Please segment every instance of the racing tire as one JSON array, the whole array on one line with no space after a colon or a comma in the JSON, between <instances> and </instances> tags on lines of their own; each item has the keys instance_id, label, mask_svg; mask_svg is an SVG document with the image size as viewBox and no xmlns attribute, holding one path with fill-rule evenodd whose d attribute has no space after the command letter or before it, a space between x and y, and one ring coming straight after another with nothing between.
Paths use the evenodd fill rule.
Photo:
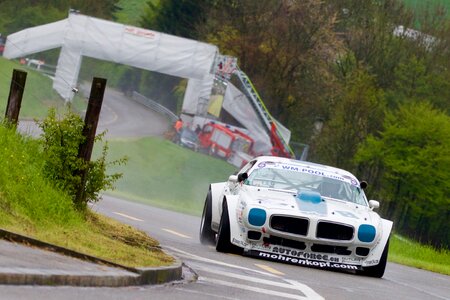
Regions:
<instances>
[{"instance_id":1,"label":"racing tire","mask_svg":"<svg viewBox=\"0 0 450 300\"><path fill-rule=\"evenodd\" d=\"M211 229L212 213L212 201L211 190L209 190L206 197L202 215L200 227L199 237L201 244L208 245L214 245L215 243L215 232Z\"/></svg>"},{"instance_id":2,"label":"racing tire","mask_svg":"<svg viewBox=\"0 0 450 300\"><path fill-rule=\"evenodd\" d=\"M389 240L388 240L383 251L379 264L375 266L367 267L363 268L362 275L370 277L379 278L383 277L385 270L387 262L388 253L389 249Z\"/></svg>"},{"instance_id":3,"label":"racing tire","mask_svg":"<svg viewBox=\"0 0 450 300\"><path fill-rule=\"evenodd\" d=\"M231 241L230 227L228 211L226 205L224 205L221 218L216 240L216 249L218 252L231 253L240 254L242 251L242 249L232 244Z\"/></svg>"}]
</instances>

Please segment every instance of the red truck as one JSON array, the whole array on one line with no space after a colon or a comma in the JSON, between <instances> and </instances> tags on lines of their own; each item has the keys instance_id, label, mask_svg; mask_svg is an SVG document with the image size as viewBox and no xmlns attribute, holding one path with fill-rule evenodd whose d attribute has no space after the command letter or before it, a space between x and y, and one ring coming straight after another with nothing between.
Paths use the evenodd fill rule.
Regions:
<instances>
[{"instance_id":1,"label":"red truck","mask_svg":"<svg viewBox=\"0 0 450 300\"><path fill-rule=\"evenodd\" d=\"M247 162L252 156L253 139L244 133L236 129L232 129L229 127L211 122L204 125L201 131L198 133L200 148L206 150L211 155L217 156L227 160L231 163L239 167Z\"/></svg>"}]
</instances>

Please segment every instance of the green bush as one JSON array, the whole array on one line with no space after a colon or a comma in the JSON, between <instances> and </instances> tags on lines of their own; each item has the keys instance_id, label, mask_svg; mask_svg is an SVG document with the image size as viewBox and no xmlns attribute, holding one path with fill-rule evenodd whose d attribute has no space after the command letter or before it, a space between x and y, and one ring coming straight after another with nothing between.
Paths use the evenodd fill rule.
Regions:
<instances>
[{"instance_id":1,"label":"green bush","mask_svg":"<svg viewBox=\"0 0 450 300\"><path fill-rule=\"evenodd\" d=\"M84 123L80 116L69 110L67 111L62 119L57 118L55 109L50 109L47 117L39 124L43 132L43 139L45 162L43 169L44 175L53 182L56 187L67 192L72 198L77 208L85 209L87 202L95 202L99 200L99 193L103 190L115 188L113 184L123 175L120 173L106 174L107 166L124 164L128 158L124 157L110 162L105 161L108 149L108 142L104 144L101 155L95 160L87 162L78 156L80 146L85 140L83 133ZM101 141L103 134L96 136L95 141ZM76 196L81 192L81 197ZM84 181L83 174L86 174Z\"/></svg>"}]
</instances>

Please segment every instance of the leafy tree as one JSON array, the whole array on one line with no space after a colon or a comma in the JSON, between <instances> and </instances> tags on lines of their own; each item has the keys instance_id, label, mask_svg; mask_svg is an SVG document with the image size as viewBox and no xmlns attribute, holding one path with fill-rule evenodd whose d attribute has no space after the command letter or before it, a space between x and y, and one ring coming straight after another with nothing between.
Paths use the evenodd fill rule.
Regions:
<instances>
[{"instance_id":1,"label":"leafy tree","mask_svg":"<svg viewBox=\"0 0 450 300\"><path fill-rule=\"evenodd\" d=\"M395 70L395 80L392 88L388 91L390 107L395 107L409 100L414 99L418 101L428 101L438 108L449 113L450 111L450 106L448 100L450 97L450 83L448 79L450 75L450 70L446 68L437 68L433 71L428 70L426 62L422 59L412 56L409 60L400 63Z\"/></svg>"},{"instance_id":2,"label":"leafy tree","mask_svg":"<svg viewBox=\"0 0 450 300\"><path fill-rule=\"evenodd\" d=\"M374 193L384 200L383 213L389 218L393 218L398 230L423 241L430 241L439 246L448 246L450 242L450 171L450 146L450 117L444 113L435 109L428 103L419 102L400 105L398 110L388 114L385 120L384 127L380 137L371 136L360 148L356 156L356 162L360 163L366 177L378 177L379 181L374 188Z\"/></svg>"},{"instance_id":3,"label":"leafy tree","mask_svg":"<svg viewBox=\"0 0 450 300\"><path fill-rule=\"evenodd\" d=\"M290 127L294 135L304 141L311 136L313 120L327 109L327 101L335 88L333 75L330 69L336 51L341 47L333 30L335 22L334 14L323 1L312 0L304 1L275 1L271 0L255 1L229 1L217 2L210 12L207 24L200 29L208 41L219 46L221 53L237 56L240 67L249 75L272 114Z\"/></svg>"},{"instance_id":4,"label":"leafy tree","mask_svg":"<svg viewBox=\"0 0 450 300\"><path fill-rule=\"evenodd\" d=\"M346 83L342 93L333 105L334 109L329 120L325 120L324 130L315 139L313 145L313 158L324 163L337 166L346 169L354 169L355 166L352 160L356 152L358 145L364 141L368 135L376 129L380 129L382 123L384 111L384 95L383 91L376 88L374 78L364 70L356 69L345 79Z\"/></svg>"},{"instance_id":5,"label":"leafy tree","mask_svg":"<svg viewBox=\"0 0 450 300\"><path fill-rule=\"evenodd\" d=\"M117 6L118 0L105 0L101 1L91 0L41 0L37 1L33 0L2 0L0 3L0 32L5 35L30 27L36 26L52 22L66 18L68 13L69 9L79 10L83 14L105 19L114 20L114 14L121 9Z\"/></svg>"},{"instance_id":6,"label":"leafy tree","mask_svg":"<svg viewBox=\"0 0 450 300\"><path fill-rule=\"evenodd\" d=\"M22 0L14 1L6 0L0 4L0 32L5 35L27 28L52 22L62 19L66 16L67 12L63 12L56 8L52 7L46 7L43 5L38 5Z\"/></svg>"},{"instance_id":7,"label":"leafy tree","mask_svg":"<svg viewBox=\"0 0 450 300\"><path fill-rule=\"evenodd\" d=\"M412 12L407 10L401 1L395 0L369 0L365 1L353 0L327 0L333 6L338 16L338 21L336 29L340 34L347 49L352 52L356 59L356 63L365 67L369 67L372 74L376 76L378 86L384 88L389 87L393 81L394 70L399 62L413 50L408 39L401 39L392 34L398 25L402 25L406 28L412 28L413 18Z\"/></svg>"},{"instance_id":8,"label":"leafy tree","mask_svg":"<svg viewBox=\"0 0 450 300\"><path fill-rule=\"evenodd\" d=\"M141 20L141 25L142 27L178 36L195 39L198 37L196 27L202 25L206 20L206 16L207 4L213 1L205 0L166 0L157 2L153 1L147 1L147 8Z\"/></svg>"}]
</instances>

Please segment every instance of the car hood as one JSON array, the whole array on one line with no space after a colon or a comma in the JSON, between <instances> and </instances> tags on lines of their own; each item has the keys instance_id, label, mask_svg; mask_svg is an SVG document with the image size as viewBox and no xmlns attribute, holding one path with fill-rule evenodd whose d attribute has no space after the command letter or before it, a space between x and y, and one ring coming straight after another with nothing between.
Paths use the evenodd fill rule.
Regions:
<instances>
[{"instance_id":1,"label":"car hood","mask_svg":"<svg viewBox=\"0 0 450 300\"><path fill-rule=\"evenodd\" d=\"M265 208L269 211L273 210L279 213L296 216L302 216L319 219L331 219L345 221L352 223L362 222L367 223L379 223L379 218L378 214L372 211L369 207L346 201L336 200L324 197L316 192L300 192L283 190L279 190L267 188L258 188L247 186L242 189L241 194L241 199L251 206L257 206Z\"/></svg>"}]
</instances>

